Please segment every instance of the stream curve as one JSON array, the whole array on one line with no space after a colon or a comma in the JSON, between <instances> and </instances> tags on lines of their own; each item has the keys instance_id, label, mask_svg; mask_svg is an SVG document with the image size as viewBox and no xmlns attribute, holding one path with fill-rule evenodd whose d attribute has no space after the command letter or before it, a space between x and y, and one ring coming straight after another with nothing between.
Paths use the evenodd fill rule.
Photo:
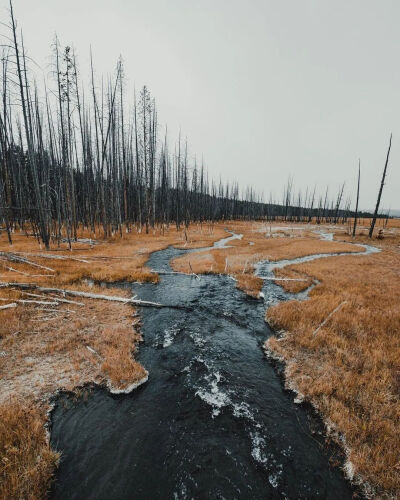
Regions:
<instances>
[{"instance_id":1,"label":"stream curve","mask_svg":"<svg viewBox=\"0 0 400 500\"><path fill-rule=\"evenodd\" d=\"M326 445L322 422L307 405L294 403L293 393L286 391L274 364L263 355L262 346L272 332L264 320L265 308L275 301L296 298L271 281L265 281L263 289L265 302L247 298L228 276L208 275L197 279L190 275L168 274L160 277L160 284L122 284L142 299L164 303L172 301L189 307L193 311L172 309L141 310L143 338L137 358L150 373L148 382L130 394L121 396L112 395L102 388L94 387L86 399L77 399L68 394L60 395L52 415L51 445L62 452L62 459L51 494L52 499L61 499L238 498L260 499L271 498L352 498L353 490L340 469L330 464L339 460L338 450ZM148 264L152 269L170 271L169 260L188 251L171 248L151 254ZM272 273L275 263L259 263L257 273L264 275ZM307 291L297 295L299 299L307 296ZM222 244L239 236L233 235ZM284 264L296 263L297 258Z\"/></svg>"}]
</instances>

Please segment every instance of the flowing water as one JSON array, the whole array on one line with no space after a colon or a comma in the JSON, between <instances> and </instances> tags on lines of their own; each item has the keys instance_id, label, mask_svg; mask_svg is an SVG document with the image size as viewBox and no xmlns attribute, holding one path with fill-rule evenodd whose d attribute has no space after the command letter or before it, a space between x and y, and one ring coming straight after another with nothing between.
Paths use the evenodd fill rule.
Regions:
<instances>
[{"instance_id":1,"label":"flowing water","mask_svg":"<svg viewBox=\"0 0 400 500\"><path fill-rule=\"evenodd\" d=\"M322 424L309 407L295 403L293 393L284 390L278 367L263 355L262 345L272 333L264 321L266 305L293 297L267 279L264 288L265 302L250 299L237 289L233 280L225 276L193 276L168 274L162 276L159 284L128 284L140 299L185 305L189 309L141 309L143 340L137 358L149 372L149 381L128 395L116 396L101 388L93 388L85 399L77 399L68 394L60 396L52 416L51 445L62 452L62 459L51 496L55 499L136 499L245 498L254 499L277 498L352 498L353 491L339 467L332 467L331 462L337 461L337 451L325 443ZM170 271L169 261L186 251L169 248L151 255L149 266L156 270ZM265 263L258 266L258 273L266 277L280 263ZM224 246L237 234L223 241ZM297 298L307 298L305 292Z\"/></svg>"}]
</instances>

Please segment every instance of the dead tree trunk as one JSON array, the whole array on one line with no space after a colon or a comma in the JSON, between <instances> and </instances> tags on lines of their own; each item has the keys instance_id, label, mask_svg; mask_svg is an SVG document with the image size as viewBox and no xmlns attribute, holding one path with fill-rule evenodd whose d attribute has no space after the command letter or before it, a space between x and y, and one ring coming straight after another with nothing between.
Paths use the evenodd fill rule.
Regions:
<instances>
[{"instance_id":1,"label":"dead tree trunk","mask_svg":"<svg viewBox=\"0 0 400 500\"><path fill-rule=\"evenodd\" d=\"M356 202L355 215L354 220L352 237L354 238L356 234L356 230L358 213L359 198L360 182L360 159L359 161L358 176L357 195Z\"/></svg>"},{"instance_id":2,"label":"dead tree trunk","mask_svg":"<svg viewBox=\"0 0 400 500\"><path fill-rule=\"evenodd\" d=\"M386 175L390 152L391 147L392 135L391 133L390 138L389 145L385 164L378 196L376 205L373 218L371 224L369 232L369 238L372 238L373 233L379 209L382 193Z\"/></svg>"}]
</instances>

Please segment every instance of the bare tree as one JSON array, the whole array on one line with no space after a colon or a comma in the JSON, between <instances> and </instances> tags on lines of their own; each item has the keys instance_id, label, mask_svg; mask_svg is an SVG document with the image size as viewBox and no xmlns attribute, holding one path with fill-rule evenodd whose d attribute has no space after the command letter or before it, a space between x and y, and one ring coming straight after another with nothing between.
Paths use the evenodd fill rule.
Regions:
<instances>
[{"instance_id":1,"label":"bare tree","mask_svg":"<svg viewBox=\"0 0 400 500\"><path fill-rule=\"evenodd\" d=\"M356 204L354 217L353 230L352 237L355 238L356 232L357 221L358 215L359 198L360 184L360 160L359 158L358 173L357 193L356 200Z\"/></svg>"},{"instance_id":2,"label":"bare tree","mask_svg":"<svg viewBox=\"0 0 400 500\"><path fill-rule=\"evenodd\" d=\"M392 134L391 133L390 137L388 149L384 168L381 182L379 191L376 205L374 213L369 232L369 238L372 238L375 225L378 213L381 200L382 193L386 175L389 158L391 147L392 138Z\"/></svg>"}]
</instances>

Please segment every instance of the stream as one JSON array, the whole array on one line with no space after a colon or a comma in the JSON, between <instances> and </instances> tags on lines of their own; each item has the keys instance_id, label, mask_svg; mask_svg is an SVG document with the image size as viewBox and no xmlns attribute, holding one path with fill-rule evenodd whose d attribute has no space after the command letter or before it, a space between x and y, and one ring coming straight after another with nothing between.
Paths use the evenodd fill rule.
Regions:
<instances>
[{"instance_id":1,"label":"stream","mask_svg":"<svg viewBox=\"0 0 400 500\"><path fill-rule=\"evenodd\" d=\"M278 366L264 355L262 347L266 339L273 334L264 320L266 307L281 300L306 299L309 290L296 295L285 292L271 280L264 280L264 301L250 299L236 287L231 277L217 275L193 276L178 274L160 275L160 284L119 284L132 289L139 299L186 305L193 310L141 308L143 342L136 357L149 372L149 381L130 394L116 396L99 387L92 388L84 399L67 394L60 395L52 415L51 446L63 453L50 498L55 499L177 499L204 498L221 499L310 498L351 499L354 491L339 467L333 467L331 463L340 464L341 456L338 450L326 443L322 422L307 404L295 404L293 393L285 390ZM169 260L190 251L171 248L151 254L148 264L153 270L170 271ZM264 261L257 266L259 276L272 276L273 268L337 254L324 254L273 263ZM216 243L213 248L220 248L241 235L233 235ZM366 254L376 250L366 246Z\"/></svg>"}]
</instances>

